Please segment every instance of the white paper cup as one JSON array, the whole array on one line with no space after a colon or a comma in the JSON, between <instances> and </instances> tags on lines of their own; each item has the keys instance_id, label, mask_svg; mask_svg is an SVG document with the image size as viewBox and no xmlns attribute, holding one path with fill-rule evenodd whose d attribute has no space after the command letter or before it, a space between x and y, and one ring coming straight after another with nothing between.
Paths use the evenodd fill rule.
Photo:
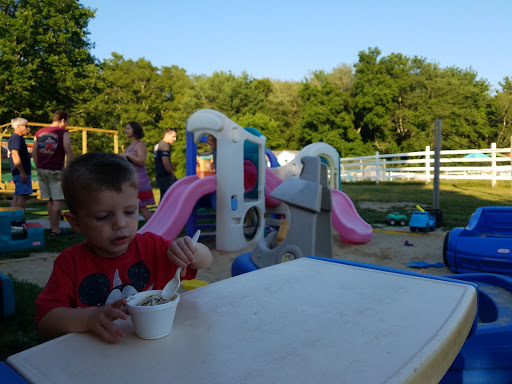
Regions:
<instances>
[{"instance_id":1,"label":"white paper cup","mask_svg":"<svg viewBox=\"0 0 512 384\"><path fill-rule=\"evenodd\" d=\"M167 336L171 332L175 316L177 305L179 301L179 294L175 294L175 299L168 303L152 306L138 306L138 304L148 297L155 294L161 294L162 290L153 290L136 293L126 304L127 308L132 320L136 335L140 338L145 339L157 339Z\"/></svg>"}]
</instances>

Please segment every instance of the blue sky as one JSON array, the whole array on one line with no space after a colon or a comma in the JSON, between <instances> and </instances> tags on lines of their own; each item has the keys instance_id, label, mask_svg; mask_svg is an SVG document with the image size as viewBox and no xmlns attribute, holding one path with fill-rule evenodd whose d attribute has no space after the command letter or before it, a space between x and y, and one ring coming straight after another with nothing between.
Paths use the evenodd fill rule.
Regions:
<instances>
[{"instance_id":1,"label":"blue sky","mask_svg":"<svg viewBox=\"0 0 512 384\"><path fill-rule=\"evenodd\" d=\"M313 70L329 71L343 63L352 65L358 61L358 53L371 47L378 47L384 56L394 53L422 57L443 67L454 66L464 69L470 68L496 88L505 76L512 77L512 35L508 21L512 11L512 0L434 0L428 1L400 0L317 0L313 1L297 0L216 1L196 0L80 0L81 4L97 10L96 17L89 23L90 39L96 44L92 52L99 59L109 58L114 50L128 59L145 58L157 67L176 65L186 70L188 74L201 74L210 75L215 71L230 71L238 76L243 70L253 77L300 81Z\"/></svg>"}]
</instances>

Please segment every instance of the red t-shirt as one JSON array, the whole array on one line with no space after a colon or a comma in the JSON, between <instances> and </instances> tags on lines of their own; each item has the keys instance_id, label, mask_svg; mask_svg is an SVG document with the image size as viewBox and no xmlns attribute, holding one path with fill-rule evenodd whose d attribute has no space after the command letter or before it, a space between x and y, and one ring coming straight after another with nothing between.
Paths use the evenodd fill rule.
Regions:
<instances>
[{"instance_id":1,"label":"red t-shirt","mask_svg":"<svg viewBox=\"0 0 512 384\"><path fill-rule=\"evenodd\" d=\"M143 234L137 234L125 254L114 258L107 258L96 256L88 250L86 242L80 243L64 250L55 261L52 273L46 286L37 299L36 325L48 311L58 307L67 307L71 308L97 306L101 306L141 291L156 289L162 289L165 285L175 274L177 266L168 259L166 254L170 242L155 234L148 232ZM187 268L186 276L181 279L194 279L198 273L196 269Z\"/></svg>"},{"instance_id":2,"label":"red t-shirt","mask_svg":"<svg viewBox=\"0 0 512 384\"><path fill-rule=\"evenodd\" d=\"M63 137L66 131L65 129L55 126L50 126L38 130L35 134L37 140L38 152L37 151L38 159L37 167L42 169L51 170L63 170L65 158L65 153L63 141Z\"/></svg>"}]
</instances>

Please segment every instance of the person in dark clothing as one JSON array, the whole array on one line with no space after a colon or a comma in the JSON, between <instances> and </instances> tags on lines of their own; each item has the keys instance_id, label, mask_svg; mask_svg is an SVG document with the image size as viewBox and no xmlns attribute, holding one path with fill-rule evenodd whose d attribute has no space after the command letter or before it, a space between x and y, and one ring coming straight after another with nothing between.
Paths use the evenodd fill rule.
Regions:
<instances>
[{"instance_id":1,"label":"person in dark clothing","mask_svg":"<svg viewBox=\"0 0 512 384\"><path fill-rule=\"evenodd\" d=\"M15 185L15 189L14 196L11 202L11 207L17 207L25 209L27 195L32 194L31 165L30 155L28 151L24 136L28 134L30 130L28 126L28 121L23 118L19 117L12 120L11 122L14 132L10 137L8 141L8 154L11 167L12 178Z\"/></svg>"},{"instance_id":2,"label":"person in dark clothing","mask_svg":"<svg viewBox=\"0 0 512 384\"><path fill-rule=\"evenodd\" d=\"M175 128L167 128L162 139L154 148L154 156L156 176L156 181L160 191L160 200L161 202L167 190L171 187L173 183L177 181L171 161L172 144L176 141L177 134Z\"/></svg>"}]
</instances>

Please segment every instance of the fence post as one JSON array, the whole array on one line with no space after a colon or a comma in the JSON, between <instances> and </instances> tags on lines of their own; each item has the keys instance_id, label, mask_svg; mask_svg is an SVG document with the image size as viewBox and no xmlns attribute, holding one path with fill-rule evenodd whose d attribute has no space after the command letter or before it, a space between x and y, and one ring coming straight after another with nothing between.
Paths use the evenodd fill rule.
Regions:
<instances>
[{"instance_id":1,"label":"fence post","mask_svg":"<svg viewBox=\"0 0 512 384\"><path fill-rule=\"evenodd\" d=\"M435 146L434 161L434 194L432 202L434 209L440 210L439 203L439 181L441 170L441 139L442 135L443 123L441 119L437 119L435 123L434 142Z\"/></svg>"},{"instance_id":2,"label":"fence post","mask_svg":"<svg viewBox=\"0 0 512 384\"><path fill-rule=\"evenodd\" d=\"M425 184L429 184L430 182L430 146L426 146L425 151L425 167L426 171L425 176Z\"/></svg>"},{"instance_id":3,"label":"fence post","mask_svg":"<svg viewBox=\"0 0 512 384\"><path fill-rule=\"evenodd\" d=\"M496 185L496 151L495 153L496 147L496 143L491 143L491 147L492 151L491 155L492 159L492 187L494 188Z\"/></svg>"},{"instance_id":4,"label":"fence post","mask_svg":"<svg viewBox=\"0 0 512 384\"><path fill-rule=\"evenodd\" d=\"M379 184L380 166L379 168L379 151L376 151L375 156L375 170L376 180L376 184Z\"/></svg>"}]
</instances>

